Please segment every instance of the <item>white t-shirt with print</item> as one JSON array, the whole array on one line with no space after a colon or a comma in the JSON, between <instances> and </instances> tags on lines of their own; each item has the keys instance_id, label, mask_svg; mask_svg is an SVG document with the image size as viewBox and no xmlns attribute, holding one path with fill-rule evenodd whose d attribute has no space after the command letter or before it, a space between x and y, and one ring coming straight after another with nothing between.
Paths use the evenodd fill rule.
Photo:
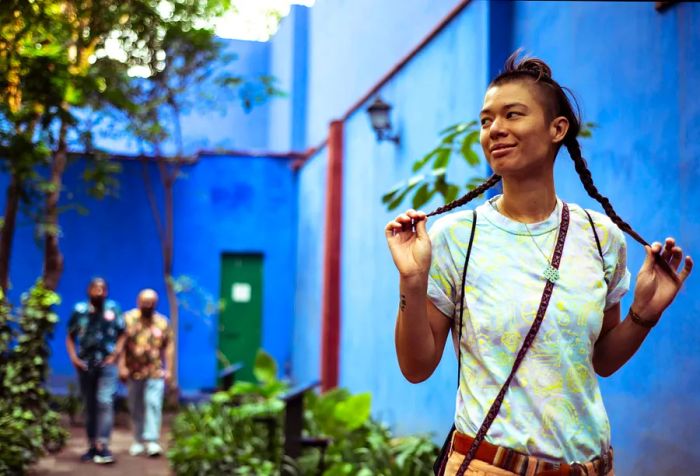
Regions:
<instances>
[{"instance_id":1,"label":"white t-shirt with print","mask_svg":"<svg viewBox=\"0 0 700 476\"><path fill-rule=\"evenodd\" d=\"M592 363L593 348L601 329L604 311L617 303L629 289L630 275L626 265L626 242L621 230L605 215L590 210L603 253L602 261L587 215L579 205L569 204L570 223L560 266L560 279L556 281L551 299L540 330L511 384L502 407L485 439L491 443L543 458L571 461L587 461L610 446L610 426ZM488 202L477 207L477 224L465 285L466 296L461 347L461 380L457 394L455 423L458 431L473 436L478 430L489 408L510 372L516 355L535 317L546 281L542 274L548 264L544 255L551 258L561 217L562 203L558 198L557 207L546 220L526 226L502 215ZM431 228L432 258L428 289L429 298L444 314L453 318L452 333L456 346L462 272L472 226L472 211L459 211L438 219Z\"/></svg>"}]
</instances>

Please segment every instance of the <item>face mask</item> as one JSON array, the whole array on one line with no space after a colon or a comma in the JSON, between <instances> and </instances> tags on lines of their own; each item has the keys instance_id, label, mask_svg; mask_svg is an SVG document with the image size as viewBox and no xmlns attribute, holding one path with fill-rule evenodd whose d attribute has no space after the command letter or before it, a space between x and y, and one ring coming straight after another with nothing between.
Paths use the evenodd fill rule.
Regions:
<instances>
[{"instance_id":1,"label":"face mask","mask_svg":"<svg viewBox=\"0 0 700 476\"><path fill-rule=\"evenodd\" d=\"M100 308L103 306L105 299L103 296L92 296L94 297L90 297L90 303L95 307Z\"/></svg>"},{"instance_id":2,"label":"face mask","mask_svg":"<svg viewBox=\"0 0 700 476\"><path fill-rule=\"evenodd\" d=\"M152 308L141 308L140 310L142 318L143 317L144 317L148 318L152 316L154 312L154 309Z\"/></svg>"}]
</instances>

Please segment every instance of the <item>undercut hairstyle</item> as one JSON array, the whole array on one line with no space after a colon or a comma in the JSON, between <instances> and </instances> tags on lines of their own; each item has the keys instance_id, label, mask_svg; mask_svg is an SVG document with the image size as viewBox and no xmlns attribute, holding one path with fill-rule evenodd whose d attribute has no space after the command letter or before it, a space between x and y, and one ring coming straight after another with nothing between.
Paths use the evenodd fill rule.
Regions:
<instances>
[{"instance_id":1,"label":"undercut hairstyle","mask_svg":"<svg viewBox=\"0 0 700 476\"><path fill-rule=\"evenodd\" d=\"M582 155L581 148L577 138L581 128L580 111L572 93L569 89L561 86L552 77L551 68L541 59L527 57L519 59L520 49L507 58L503 71L489 84L489 88L513 82L525 82L531 84L546 113L550 115L549 120L562 116L568 120L569 126L567 133L561 143L567 150L574 163L575 168L585 189L589 195L600 203L607 216L622 230L642 245L650 245L637 232L616 213L608 198L600 193L594 183L586 162ZM465 204L478 197L501 181L501 176L494 174L487 180L465 195L431 212L427 216L435 216L452 210ZM573 99L573 106L569 96Z\"/></svg>"}]
</instances>

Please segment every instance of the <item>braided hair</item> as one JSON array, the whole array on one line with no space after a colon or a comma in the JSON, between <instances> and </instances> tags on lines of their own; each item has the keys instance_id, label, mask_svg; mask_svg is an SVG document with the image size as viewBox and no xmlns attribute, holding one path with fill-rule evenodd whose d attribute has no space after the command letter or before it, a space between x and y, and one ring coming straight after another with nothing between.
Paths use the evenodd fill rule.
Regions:
<instances>
[{"instance_id":1,"label":"braided hair","mask_svg":"<svg viewBox=\"0 0 700 476\"><path fill-rule=\"evenodd\" d=\"M489 88L510 82L521 81L529 81L537 87L537 92L543 101L545 108L549 113L551 118L562 116L568 118L569 128L562 142L574 163L575 168L585 189L589 195L600 203L608 217L624 232L643 245L650 245L637 232L616 213L608 198L599 192L593 181L591 173L581 152L581 148L577 138L581 128L580 113L578 106L574 99L575 109L569 98L574 96L569 89L561 86L553 79L550 67L540 59L526 57L519 61L520 49L511 55L507 60L503 71L490 83ZM471 201L498 183L501 179L500 175L494 174L479 186L465 195L431 212L427 216L434 216L450 211Z\"/></svg>"}]
</instances>

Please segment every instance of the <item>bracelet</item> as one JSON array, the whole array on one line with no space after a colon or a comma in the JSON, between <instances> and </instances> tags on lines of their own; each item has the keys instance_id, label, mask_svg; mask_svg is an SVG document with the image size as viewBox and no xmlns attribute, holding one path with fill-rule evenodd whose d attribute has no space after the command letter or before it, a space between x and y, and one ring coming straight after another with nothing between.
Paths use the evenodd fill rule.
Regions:
<instances>
[{"instance_id":1,"label":"bracelet","mask_svg":"<svg viewBox=\"0 0 700 476\"><path fill-rule=\"evenodd\" d=\"M648 329L652 328L658 323L659 319L652 321L648 321L641 318L638 314L633 311L630 306L628 314L633 322L642 327Z\"/></svg>"}]
</instances>

